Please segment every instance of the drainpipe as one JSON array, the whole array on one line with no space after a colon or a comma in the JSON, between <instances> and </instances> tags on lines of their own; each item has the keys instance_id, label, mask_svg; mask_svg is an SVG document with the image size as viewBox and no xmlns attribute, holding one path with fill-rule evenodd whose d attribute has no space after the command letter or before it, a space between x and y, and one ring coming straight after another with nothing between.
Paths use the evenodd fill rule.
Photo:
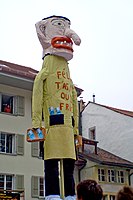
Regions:
<instances>
[{"instance_id":1,"label":"drainpipe","mask_svg":"<svg viewBox=\"0 0 133 200\"><path fill-rule=\"evenodd\" d=\"M130 173L128 177L129 181L129 185L131 185L131 176L133 175L133 171L131 174Z\"/></svg>"},{"instance_id":2,"label":"drainpipe","mask_svg":"<svg viewBox=\"0 0 133 200\"><path fill-rule=\"evenodd\" d=\"M81 170L86 166L87 160L83 158L81 158L84 162L84 163L80 169L78 171L78 177L80 183L81 180Z\"/></svg>"}]
</instances>

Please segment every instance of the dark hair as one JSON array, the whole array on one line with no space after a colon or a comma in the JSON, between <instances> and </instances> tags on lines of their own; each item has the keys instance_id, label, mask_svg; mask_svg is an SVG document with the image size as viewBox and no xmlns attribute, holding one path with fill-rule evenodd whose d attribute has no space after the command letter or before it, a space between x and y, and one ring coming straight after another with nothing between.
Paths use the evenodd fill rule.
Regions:
<instances>
[{"instance_id":1,"label":"dark hair","mask_svg":"<svg viewBox=\"0 0 133 200\"><path fill-rule=\"evenodd\" d=\"M77 185L77 198L80 199L82 198L82 200L101 200L103 196L103 191L100 185L99 186L95 180L87 179L89 180L85 180L81 182Z\"/></svg>"},{"instance_id":2,"label":"dark hair","mask_svg":"<svg viewBox=\"0 0 133 200\"><path fill-rule=\"evenodd\" d=\"M129 186L125 186L120 190L119 190L116 197L118 197L115 199L120 200L133 200L133 188Z\"/></svg>"}]
</instances>

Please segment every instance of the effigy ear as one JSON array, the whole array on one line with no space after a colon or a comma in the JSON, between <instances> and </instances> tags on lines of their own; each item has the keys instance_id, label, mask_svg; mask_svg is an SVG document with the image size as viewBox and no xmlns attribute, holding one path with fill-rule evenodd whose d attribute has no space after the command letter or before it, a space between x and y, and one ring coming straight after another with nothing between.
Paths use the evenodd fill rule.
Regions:
<instances>
[{"instance_id":1,"label":"effigy ear","mask_svg":"<svg viewBox=\"0 0 133 200\"><path fill-rule=\"evenodd\" d=\"M43 49L44 49L48 48L51 44L47 37L46 36L45 31L47 23L47 21L46 20L42 20L38 22L35 24L35 25L38 38L41 44Z\"/></svg>"}]
</instances>

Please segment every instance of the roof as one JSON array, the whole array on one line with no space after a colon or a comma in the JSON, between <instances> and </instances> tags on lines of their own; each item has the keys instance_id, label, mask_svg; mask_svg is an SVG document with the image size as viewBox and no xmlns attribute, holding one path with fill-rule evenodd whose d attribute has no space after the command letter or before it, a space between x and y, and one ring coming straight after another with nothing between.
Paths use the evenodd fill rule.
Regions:
<instances>
[{"instance_id":1,"label":"roof","mask_svg":"<svg viewBox=\"0 0 133 200\"><path fill-rule=\"evenodd\" d=\"M79 153L80 155L81 156L87 159L97 163L100 164L105 165L116 166L129 168L133 169L133 162L131 162L122 158L107 151L101 148L97 147L97 154L93 153L90 151L90 147L89 145L85 145L83 151Z\"/></svg>"},{"instance_id":2,"label":"roof","mask_svg":"<svg viewBox=\"0 0 133 200\"><path fill-rule=\"evenodd\" d=\"M33 82L35 77L39 71L36 70L30 67L28 67L20 65L5 61L0 60L0 74L8 75L12 75L13 76L21 79L22 78L29 80L31 80ZM75 86L77 93L78 96L80 96L83 91L82 89L76 86Z\"/></svg>"},{"instance_id":3,"label":"roof","mask_svg":"<svg viewBox=\"0 0 133 200\"><path fill-rule=\"evenodd\" d=\"M120 109L107 106L103 106L109 109L119 113L122 114L132 117L133 117L133 111L131 111Z\"/></svg>"},{"instance_id":4,"label":"roof","mask_svg":"<svg viewBox=\"0 0 133 200\"><path fill-rule=\"evenodd\" d=\"M91 103L96 105L101 106L113 111L127 116L132 117L133 117L133 111L130 111L121 109L108 106L96 103L89 101L85 107L89 106L87 105Z\"/></svg>"},{"instance_id":5,"label":"roof","mask_svg":"<svg viewBox=\"0 0 133 200\"><path fill-rule=\"evenodd\" d=\"M22 66L17 64L12 63L0 60L0 72L3 73L16 76L28 79L34 80L35 77L38 72L38 71L33 69L29 67Z\"/></svg>"}]
</instances>

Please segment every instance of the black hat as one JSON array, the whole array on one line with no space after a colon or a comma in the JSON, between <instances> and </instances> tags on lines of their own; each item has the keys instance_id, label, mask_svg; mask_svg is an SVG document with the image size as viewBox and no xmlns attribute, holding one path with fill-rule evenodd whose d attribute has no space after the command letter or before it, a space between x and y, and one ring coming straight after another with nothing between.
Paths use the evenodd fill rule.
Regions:
<instances>
[{"instance_id":1,"label":"black hat","mask_svg":"<svg viewBox=\"0 0 133 200\"><path fill-rule=\"evenodd\" d=\"M70 23L70 21L67 17L54 15L41 19L44 20L55 17L62 18L69 21Z\"/></svg>"}]
</instances>

